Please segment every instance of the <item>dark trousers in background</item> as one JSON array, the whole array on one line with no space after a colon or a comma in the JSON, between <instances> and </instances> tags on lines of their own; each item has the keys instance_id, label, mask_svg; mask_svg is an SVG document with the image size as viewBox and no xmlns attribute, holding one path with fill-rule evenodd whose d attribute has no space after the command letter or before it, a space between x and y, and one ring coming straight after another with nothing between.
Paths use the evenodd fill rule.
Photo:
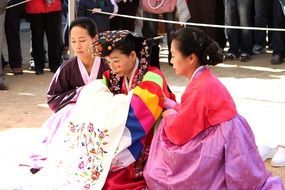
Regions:
<instances>
[{"instance_id":1,"label":"dark trousers in background","mask_svg":"<svg viewBox=\"0 0 285 190\"><path fill-rule=\"evenodd\" d=\"M224 0L225 10L225 21L226 25L237 26L252 26L251 17L252 19L252 12L253 0ZM252 54L253 39L252 35L252 31L248 30L227 29L226 31L228 39L229 45L230 46L228 52L238 55L241 53Z\"/></svg>"},{"instance_id":2,"label":"dark trousers in background","mask_svg":"<svg viewBox=\"0 0 285 190\"><path fill-rule=\"evenodd\" d=\"M62 13L62 14L66 20L66 21L63 33L63 47L69 47L69 26L68 11L68 0L63 0Z\"/></svg>"},{"instance_id":3,"label":"dark trousers in background","mask_svg":"<svg viewBox=\"0 0 285 190\"><path fill-rule=\"evenodd\" d=\"M17 68L21 68L22 66L22 56L21 47L20 32L20 28L21 18L23 17L24 11L24 5L20 5L6 10L5 27L5 32L7 43L8 50L9 64L11 68L12 69Z\"/></svg>"},{"instance_id":4,"label":"dark trousers in background","mask_svg":"<svg viewBox=\"0 0 285 190\"><path fill-rule=\"evenodd\" d=\"M272 32L272 40L273 54L280 54L283 58L285 55L285 33L283 32L274 32L276 31ZM280 5L279 0L272 0L273 2L273 27L276 28L285 28L285 17L281 8L281 3Z\"/></svg>"},{"instance_id":5,"label":"dark trousers in background","mask_svg":"<svg viewBox=\"0 0 285 190\"><path fill-rule=\"evenodd\" d=\"M269 28L273 28L273 3L271 0L270 3L268 15L268 26ZM268 31L268 38L267 45L270 47L268 48L272 48L272 31Z\"/></svg>"},{"instance_id":6,"label":"dark trousers in background","mask_svg":"<svg viewBox=\"0 0 285 190\"><path fill-rule=\"evenodd\" d=\"M50 12L52 13L40 14L33 14L29 15L30 20L30 24L32 39L32 53L34 58L35 64L35 70L38 71L43 70L45 66L45 60L44 39L44 34L46 34L48 46L48 53L49 67L54 73L60 65L62 61L62 27L61 29L62 23L62 12Z\"/></svg>"},{"instance_id":7,"label":"dark trousers in background","mask_svg":"<svg viewBox=\"0 0 285 190\"><path fill-rule=\"evenodd\" d=\"M117 17L116 16L111 19L110 20L110 29L113 30L125 30L134 31L135 29L135 19L119 17ZM137 11L139 6L139 2L138 0L137 0L130 1L126 1L125 3L122 1L121 0L118 4L118 14L136 16Z\"/></svg>"},{"instance_id":8,"label":"dark trousers in background","mask_svg":"<svg viewBox=\"0 0 285 190\"><path fill-rule=\"evenodd\" d=\"M191 19L190 17L189 22L197 23L210 24L219 24L223 25L224 23L224 8L223 1L221 0L191 0L188 4L188 8L191 14ZM200 27L201 31L202 30L214 40L217 41L220 46L220 47L224 48L226 43L225 33L224 29L220 29L208 27Z\"/></svg>"},{"instance_id":9,"label":"dark trousers in background","mask_svg":"<svg viewBox=\"0 0 285 190\"><path fill-rule=\"evenodd\" d=\"M3 14L2 12L2 15L0 11L0 53L1 58L0 63L0 85L4 83L4 75L3 68L4 62L2 62L3 45L4 37L4 29L3 25L4 27L5 17L5 10Z\"/></svg>"},{"instance_id":10,"label":"dark trousers in background","mask_svg":"<svg viewBox=\"0 0 285 190\"><path fill-rule=\"evenodd\" d=\"M258 27L267 27L269 24L269 14L271 2L273 0L255 0L255 26ZM265 47L266 43L266 31L254 31L254 45L261 45L259 46Z\"/></svg>"},{"instance_id":11,"label":"dark trousers in background","mask_svg":"<svg viewBox=\"0 0 285 190\"><path fill-rule=\"evenodd\" d=\"M144 21L143 22L143 26L142 33L144 37L148 38L152 38L158 35L158 22ZM168 61L170 65L171 55L170 49L171 45L171 38L170 33L173 31L175 31L175 25L170 23L165 23L165 24L167 35L168 55ZM158 44L154 44L152 48L151 57L151 64L159 68L159 48ZM175 20L175 14L174 12L172 13L166 13L162 14L164 20ZM144 13L144 17L149 18L159 19L159 15L157 14L153 14L145 12Z\"/></svg>"},{"instance_id":12,"label":"dark trousers in background","mask_svg":"<svg viewBox=\"0 0 285 190\"><path fill-rule=\"evenodd\" d=\"M223 0L216 0L215 18L215 23L219 25L224 25L225 23L225 9ZM214 40L217 41L217 42L222 49L224 49L226 45L227 41L225 33L225 29L216 29L216 34Z\"/></svg>"}]
</instances>

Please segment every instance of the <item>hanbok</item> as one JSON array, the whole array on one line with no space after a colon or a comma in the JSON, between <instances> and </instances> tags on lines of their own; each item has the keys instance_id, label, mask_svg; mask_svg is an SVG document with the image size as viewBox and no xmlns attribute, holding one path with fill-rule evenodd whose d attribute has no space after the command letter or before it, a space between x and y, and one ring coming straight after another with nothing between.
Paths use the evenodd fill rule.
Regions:
<instances>
[{"instance_id":1,"label":"hanbok","mask_svg":"<svg viewBox=\"0 0 285 190\"><path fill-rule=\"evenodd\" d=\"M44 163L47 158L47 153L50 145L54 139L59 128L65 123L67 118L71 115L78 98L81 91L85 86L98 78L102 78L103 73L108 67L102 60L101 58L97 57L94 59L94 63L90 75L87 72L83 64L79 58L75 57L66 62L58 69L53 78L48 89L47 94L48 104L51 109L54 113L47 119L41 127L42 131L41 136L41 142L33 147L30 154L30 159L25 162L27 163L20 163L24 165L28 165L33 168L42 168Z\"/></svg>"},{"instance_id":2,"label":"hanbok","mask_svg":"<svg viewBox=\"0 0 285 190\"><path fill-rule=\"evenodd\" d=\"M225 189L252 190L266 190L270 189L279 190L283 190L283 185L279 177L273 177L268 173L256 147L254 136L248 124L244 118L238 114L233 100L227 90L219 80L206 67L201 66L194 72L184 93L181 98L181 103L177 105L173 108L172 113L163 118L160 124L151 144L148 160L144 171L144 175L148 188L154 190L158 189L177 190L221 190Z\"/></svg>"},{"instance_id":3,"label":"hanbok","mask_svg":"<svg viewBox=\"0 0 285 190\"><path fill-rule=\"evenodd\" d=\"M27 174L28 168L24 167L19 167L13 171L19 181L1 184L1 188L24 189L48 189L62 190L97 189L101 189L104 184L112 163L114 157L120 149L118 147L122 137L125 128L132 92L127 95L122 94L114 95L108 89L102 82L102 80L95 80L83 88L71 113L60 126L53 138L47 150L47 158L43 163L43 168L34 175L27 175Z\"/></svg>"}]
</instances>

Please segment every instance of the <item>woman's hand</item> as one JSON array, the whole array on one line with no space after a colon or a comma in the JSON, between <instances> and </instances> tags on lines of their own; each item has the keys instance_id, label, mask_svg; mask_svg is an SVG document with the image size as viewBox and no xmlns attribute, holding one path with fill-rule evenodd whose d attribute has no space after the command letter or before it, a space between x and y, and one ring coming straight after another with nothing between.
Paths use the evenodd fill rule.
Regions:
<instances>
[{"instance_id":1,"label":"woman's hand","mask_svg":"<svg viewBox=\"0 0 285 190\"><path fill-rule=\"evenodd\" d=\"M168 115L177 113L177 111L173 109L169 109L165 110L162 114L162 117L166 117Z\"/></svg>"},{"instance_id":2,"label":"woman's hand","mask_svg":"<svg viewBox=\"0 0 285 190\"><path fill-rule=\"evenodd\" d=\"M177 105L177 102L171 99L166 97L164 101L164 108L168 109L172 109L173 108Z\"/></svg>"}]
</instances>

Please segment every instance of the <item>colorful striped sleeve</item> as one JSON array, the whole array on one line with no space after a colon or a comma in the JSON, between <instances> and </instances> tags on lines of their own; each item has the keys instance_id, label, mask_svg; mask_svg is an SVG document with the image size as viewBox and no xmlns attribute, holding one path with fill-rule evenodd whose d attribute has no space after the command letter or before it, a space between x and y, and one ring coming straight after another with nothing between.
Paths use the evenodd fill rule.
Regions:
<instances>
[{"instance_id":1,"label":"colorful striped sleeve","mask_svg":"<svg viewBox=\"0 0 285 190\"><path fill-rule=\"evenodd\" d=\"M133 96L131 100L131 103L127 120L126 125L130 133L132 141L132 145L128 148L131 153L136 160L138 159L143 148L148 134L153 128L160 117L163 110L164 97L166 96L164 90L167 85L164 77L162 73L157 69L152 69L147 72L144 77L140 85L134 88Z\"/></svg>"}]
</instances>

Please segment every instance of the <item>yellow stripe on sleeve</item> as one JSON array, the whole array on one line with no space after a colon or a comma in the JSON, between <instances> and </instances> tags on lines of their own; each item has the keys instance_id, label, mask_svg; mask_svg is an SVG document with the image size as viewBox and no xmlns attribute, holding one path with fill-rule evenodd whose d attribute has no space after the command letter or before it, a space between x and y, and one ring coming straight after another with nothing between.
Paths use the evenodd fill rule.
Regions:
<instances>
[{"instance_id":1,"label":"yellow stripe on sleeve","mask_svg":"<svg viewBox=\"0 0 285 190\"><path fill-rule=\"evenodd\" d=\"M160 116L162 112L162 108L159 105L160 97L159 97L155 94L151 93L148 89L143 89L139 87L136 87L134 90L134 94L138 96L146 105L148 107L150 111L153 115L155 119L158 119Z\"/></svg>"}]
</instances>

